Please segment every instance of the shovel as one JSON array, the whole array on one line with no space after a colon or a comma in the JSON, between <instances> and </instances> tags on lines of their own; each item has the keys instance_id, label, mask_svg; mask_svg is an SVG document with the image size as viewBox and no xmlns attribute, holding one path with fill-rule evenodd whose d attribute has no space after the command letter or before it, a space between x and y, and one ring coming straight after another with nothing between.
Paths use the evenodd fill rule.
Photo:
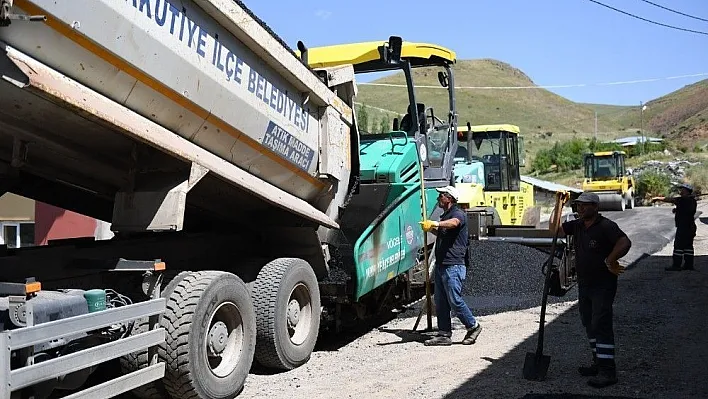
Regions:
<instances>
[{"instance_id":1,"label":"shovel","mask_svg":"<svg viewBox=\"0 0 708 399\"><path fill-rule=\"evenodd\" d=\"M543 381L546 377L550 362L550 355L543 355L544 333L545 317L548 293L550 287L551 271L549 266L546 275L543 291L539 330L538 335L537 349L536 352L527 352L526 355L523 370L523 376L525 380ZM555 247L555 237L552 246ZM552 266L552 261L546 263Z\"/></svg>"},{"instance_id":2,"label":"shovel","mask_svg":"<svg viewBox=\"0 0 708 399\"><path fill-rule=\"evenodd\" d=\"M540 381L545 380L550 362L550 356L543 353L545 318L548 294L549 293L552 274L551 270L553 266L553 259L555 255L556 246L559 230L555 231L551 247L550 255L545 264L546 273L543 290L537 348L536 352L527 352L526 355L523 370L523 378L527 380ZM561 194L557 200L556 209L556 225L560 230L560 215L564 201Z\"/></svg>"}]
</instances>

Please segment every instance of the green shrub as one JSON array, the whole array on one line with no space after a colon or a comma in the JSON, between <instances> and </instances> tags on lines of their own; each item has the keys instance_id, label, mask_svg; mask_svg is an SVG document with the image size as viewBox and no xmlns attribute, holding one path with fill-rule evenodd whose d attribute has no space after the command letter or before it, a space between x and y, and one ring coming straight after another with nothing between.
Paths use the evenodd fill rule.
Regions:
<instances>
[{"instance_id":1,"label":"green shrub","mask_svg":"<svg viewBox=\"0 0 708 399\"><path fill-rule=\"evenodd\" d=\"M563 172L582 168L583 164L583 154L587 152L625 151L630 158L642 154L653 152L661 152L667 147L663 142L659 143L648 143L644 146L623 147L616 143L604 143L594 139L588 141L578 138L574 138L563 142L557 142L550 148L539 150L531 166L533 172L544 173L551 171L552 167L554 172Z\"/></svg>"},{"instance_id":2,"label":"green shrub","mask_svg":"<svg viewBox=\"0 0 708 399\"><path fill-rule=\"evenodd\" d=\"M708 193L708 168L701 165L697 165L690 168L687 172L687 179L689 183L693 186L696 193Z\"/></svg>"},{"instance_id":3,"label":"green shrub","mask_svg":"<svg viewBox=\"0 0 708 399\"><path fill-rule=\"evenodd\" d=\"M556 171L561 172L581 168L583 160L583 153L586 152L587 146L584 140L575 138L571 140L563 142L557 142L549 149L543 149L539 150L532 164L532 170L541 173L548 172L554 164Z\"/></svg>"},{"instance_id":4,"label":"green shrub","mask_svg":"<svg viewBox=\"0 0 708 399\"><path fill-rule=\"evenodd\" d=\"M653 171L646 171L637 177L637 196L646 199L657 196L664 196L668 195L671 185L670 178L665 174Z\"/></svg>"},{"instance_id":5,"label":"green shrub","mask_svg":"<svg viewBox=\"0 0 708 399\"><path fill-rule=\"evenodd\" d=\"M597 140L593 138L588 145L588 150L592 152L615 151L621 151L625 149L617 143L604 143Z\"/></svg>"},{"instance_id":6,"label":"green shrub","mask_svg":"<svg viewBox=\"0 0 708 399\"><path fill-rule=\"evenodd\" d=\"M532 170L539 172L545 172L551 169L553 162L550 151L546 150L539 150L533 160L532 165Z\"/></svg>"},{"instance_id":7,"label":"green shrub","mask_svg":"<svg viewBox=\"0 0 708 399\"><path fill-rule=\"evenodd\" d=\"M663 143L665 142L653 143L650 142L643 145L639 144L636 146L629 147L625 150L627 153L628 157L632 157L654 152L662 152L668 147Z\"/></svg>"}]
</instances>

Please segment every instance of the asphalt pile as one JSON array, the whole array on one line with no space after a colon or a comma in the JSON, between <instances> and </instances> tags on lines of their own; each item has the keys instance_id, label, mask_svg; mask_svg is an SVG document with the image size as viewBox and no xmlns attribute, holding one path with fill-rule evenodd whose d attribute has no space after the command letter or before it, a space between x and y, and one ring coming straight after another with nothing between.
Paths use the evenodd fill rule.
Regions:
<instances>
[{"instance_id":1,"label":"asphalt pile","mask_svg":"<svg viewBox=\"0 0 708 399\"><path fill-rule=\"evenodd\" d=\"M547 253L523 245L499 242L479 241L471 241L470 246L470 266L467 270L467 274L463 290L466 301L475 315L489 315L507 311L527 309L541 305L543 285L545 277L542 273L542 266L549 256ZM577 299L577 291L575 287L563 297L548 297L549 303L558 303Z\"/></svg>"}]
</instances>

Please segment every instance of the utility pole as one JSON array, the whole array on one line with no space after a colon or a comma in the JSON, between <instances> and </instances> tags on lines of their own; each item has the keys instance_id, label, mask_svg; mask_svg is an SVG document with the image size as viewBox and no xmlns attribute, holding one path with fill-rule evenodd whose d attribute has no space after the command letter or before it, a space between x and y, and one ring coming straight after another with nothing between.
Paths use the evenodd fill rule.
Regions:
<instances>
[{"instance_id":1,"label":"utility pole","mask_svg":"<svg viewBox=\"0 0 708 399\"><path fill-rule=\"evenodd\" d=\"M640 154L644 154L644 147L645 141L643 129L643 101L640 101L640 133L641 141Z\"/></svg>"},{"instance_id":2,"label":"utility pole","mask_svg":"<svg viewBox=\"0 0 708 399\"><path fill-rule=\"evenodd\" d=\"M597 112L595 109L595 118L594 131L594 135L596 142L597 140Z\"/></svg>"}]
</instances>

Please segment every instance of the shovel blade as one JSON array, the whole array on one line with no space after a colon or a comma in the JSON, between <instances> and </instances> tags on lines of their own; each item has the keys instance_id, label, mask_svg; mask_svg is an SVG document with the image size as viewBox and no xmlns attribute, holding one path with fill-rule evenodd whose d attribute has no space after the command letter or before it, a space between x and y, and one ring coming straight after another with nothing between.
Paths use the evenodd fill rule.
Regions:
<instances>
[{"instance_id":1,"label":"shovel blade","mask_svg":"<svg viewBox=\"0 0 708 399\"><path fill-rule=\"evenodd\" d=\"M537 381L541 381L545 380L550 363L550 356L531 352L527 352L526 355L523 370L523 378L527 380Z\"/></svg>"}]
</instances>

